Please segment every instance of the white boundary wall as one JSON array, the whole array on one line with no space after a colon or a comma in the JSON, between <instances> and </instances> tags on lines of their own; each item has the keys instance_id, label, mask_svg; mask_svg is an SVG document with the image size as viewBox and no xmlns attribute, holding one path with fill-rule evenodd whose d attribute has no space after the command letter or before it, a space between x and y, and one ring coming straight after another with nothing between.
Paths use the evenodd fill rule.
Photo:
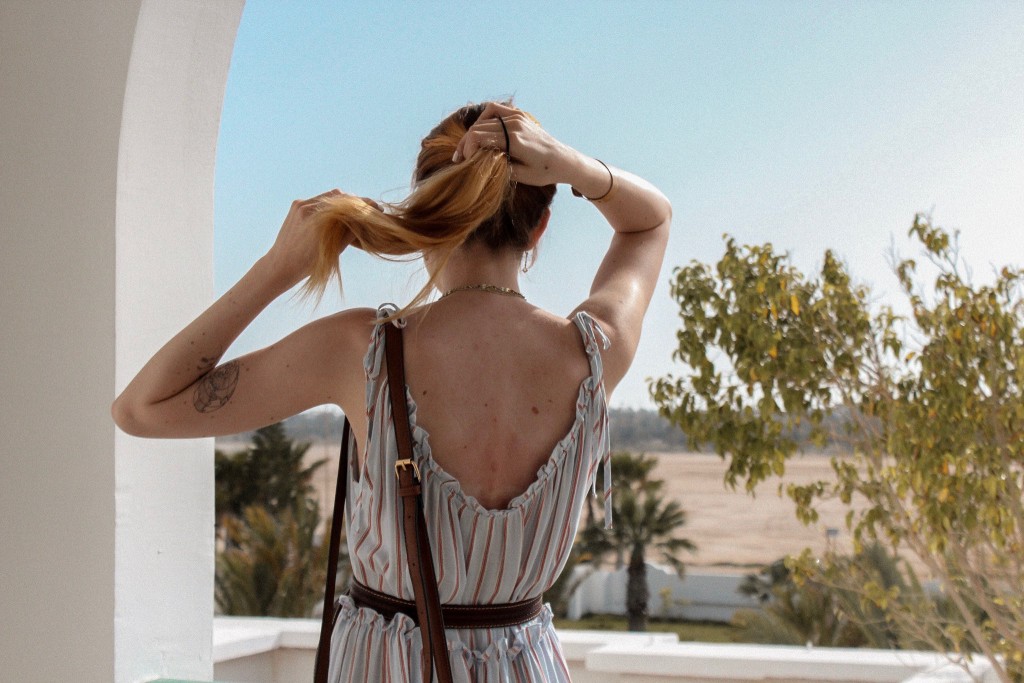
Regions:
<instances>
[{"instance_id":1,"label":"white boundary wall","mask_svg":"<svg viewBox=\"0 0 1024 683\"><path fill-rule=\"evenodd\" d=\"M736 610L744 608L759 608L759 601L736 592L743 576L688 570L682 579L673 570L647 563L647 574L650 594L647 611L651 617L660 617L729 622ZM623 568L619 570L597 570L587 574L574 592L568 603L568 618L576 620L587 614L625 614L627 570ZM576 571L583 575L590 571L588 567L578 567Z\"/></svg>"}]
</instances>

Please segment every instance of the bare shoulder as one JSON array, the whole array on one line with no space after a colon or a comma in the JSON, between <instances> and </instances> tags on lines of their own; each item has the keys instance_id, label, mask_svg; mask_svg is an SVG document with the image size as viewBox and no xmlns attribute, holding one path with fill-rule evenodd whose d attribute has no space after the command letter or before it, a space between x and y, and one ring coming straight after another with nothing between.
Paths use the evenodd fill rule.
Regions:
<instances>
[{"instance_id":1,"label":"bare shoulder","mask_svg":"<svg viewBox=\"0 0 1024 683\"><path fill-rule=\"evenodd\" d=\"M316 345L322 362L326 362L330 365L337 363L357 367L361 374L362 361L371 340L374 328L377 322L377 312L370 308L355 308L338 312L321 318L310 325L313 336L312 343Z\"/></svg>"},{"instance_id":2,"label":"bare shoulder","mask_svg":"<svg viewBox=\"0 0 1024 683\"><path fill-rule=\"evenodd\" d=\"M585 336L576 320L576 314L566 317L541 309L536 309L531 317L532 328L536 332L534 353L539 357L546 357L550 363L562 366L573 379L574 383L591 373L590 363L587 353Z\"/></svg>"},{"instance_id":3,"label":"bare shoulder","mask_svg":"<svg viewBox=\"0 0 1024 683\"><path fill-rule=\"evenodd\" d=\"M549 338L557 337L567 351L578 351L582 357L585 353L585 343L579 326L576 321L576 312L567 317L562 316L543 309L536 308L530 319L540 334Z\"/></svg>"},{"instance_id":4,"label":"bare shoulder","mask_svg":"<svg viewBox=\"0 0 1024 683\"><path fill-rule=\"evenodd\" d=\"M310 333L308 350L309 356L319 368L318 374L330 381L332 402L340 406L346 414L358 415L362 413L365 388L363 360L370 343L377 318L376 310L369 308L354 308L338 312L321 318L307 326Z\"/></svg>"},{"instance_id":5,"label":"bare shoulder","mask_svg":"<svg viewBox=\"0 0 1024 683\"><path fill-rule=\"evenodd\" d=\"M376 311L368 308L355 308L341 311L316 319L274 345L279 346L295 340L294 345L298 348L292 353L297 353L296 362L305 364L311 363L323 370L334 367L336 363L356 362L360 363L370 341L376 318Z\"/></svg>"},{"instance_id":6,"label":"bare shoulder","mask_svg":"<svg viewBox=\"0 0 1024 683\"><path fill-rule=\"evenodd\" d=\"M377 321L377 313L373 308L363 308L346 309L322 318L315 323L321 327L321 333L328 335L339 343L361 344L365 347L369 342L374 327Z\"/></svg>"}]
</instances>

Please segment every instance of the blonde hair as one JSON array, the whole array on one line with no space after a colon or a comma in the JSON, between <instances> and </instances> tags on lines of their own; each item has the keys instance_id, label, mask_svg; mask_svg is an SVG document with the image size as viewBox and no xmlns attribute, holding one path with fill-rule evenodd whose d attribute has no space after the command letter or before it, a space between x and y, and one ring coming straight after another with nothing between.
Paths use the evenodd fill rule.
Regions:
<instances>
[{"instance_id":1,"label":"blonde hair","mask_svg":"<svg viewBox=\"0 0 1024 683\"><path fill-rule=\"evenodd\" d=\"M434 252L438 258L426 284L396 316L404 313L427 297L454 251L468 241L479 240L494 250L510 248L526 251L533 230L553 198L556 186L535 187L517 184L512 180L510 161L502 151L482 149L471 158L455 164L452 157L459 142L484 109L484 103L466 106L449 115L423 139L414 174L412 191L404 201L383 205L383 211L357 197L345 195L324 199L312 225L319 236L318 254L311 273L301 292L320 299L332 277L341 280L339 257L347 235L351 234L354 245L369 253L386 258Z\"/></svg>"}]
</instances>

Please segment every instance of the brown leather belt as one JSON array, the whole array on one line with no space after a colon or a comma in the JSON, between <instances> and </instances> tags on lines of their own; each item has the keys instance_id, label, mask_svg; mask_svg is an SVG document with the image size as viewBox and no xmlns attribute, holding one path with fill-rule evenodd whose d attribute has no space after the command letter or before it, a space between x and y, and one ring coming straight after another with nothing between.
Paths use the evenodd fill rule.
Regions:
<instances>
[{"instance_id":1,"label":"brown leather belt","mask_svg":"<svg viewBox=\"0 0 1024 683\"><path fill-rule=\"evenodd\" d=\"M539 615L543 607L543 602L541 596L517 602L500 604L470 605L447 604L441 606L444 628L496 628L510 626L530 621ZM390 619L399 613L405 614L418 624L416 603L398 598L375 590L354 581L349 590L350 597L358 607L367 607Z\"/></svg>"}]
</instances>

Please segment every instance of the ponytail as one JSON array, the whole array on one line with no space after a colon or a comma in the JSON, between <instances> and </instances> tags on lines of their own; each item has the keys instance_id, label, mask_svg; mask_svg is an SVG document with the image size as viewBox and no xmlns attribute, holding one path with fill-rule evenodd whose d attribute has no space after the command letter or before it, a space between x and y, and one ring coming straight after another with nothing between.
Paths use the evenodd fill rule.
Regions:
<instances>
[{"instance_id":1,"label":"ponytail","mask_svg":"<svg viewBox=\"0 0 1024 683\"><path fill-rule=\"evenodd\" d=\"M496 150L482 149L471 158L454 165L451 160L459 141L483 110L483 105L472 105L458 110L443 121L423 140L414 176L414 188L406 199L379 209L356 197L347 195L325 198L311 228L319 235L319 250L311 273L301 293L319 300L332 277L341 280L339 258L346 236L351 235L353 244L367 252L384 258L405 256L430 251L437 255L437 264L424 287L393 317L397 317L425 300L454 251L469 240L481 239L493 249L510 248L526 249L532 231L554 196L554 186L536 187L518 185L511 179L511 166L505 154Z\"/></svg>"}]
</instances>

